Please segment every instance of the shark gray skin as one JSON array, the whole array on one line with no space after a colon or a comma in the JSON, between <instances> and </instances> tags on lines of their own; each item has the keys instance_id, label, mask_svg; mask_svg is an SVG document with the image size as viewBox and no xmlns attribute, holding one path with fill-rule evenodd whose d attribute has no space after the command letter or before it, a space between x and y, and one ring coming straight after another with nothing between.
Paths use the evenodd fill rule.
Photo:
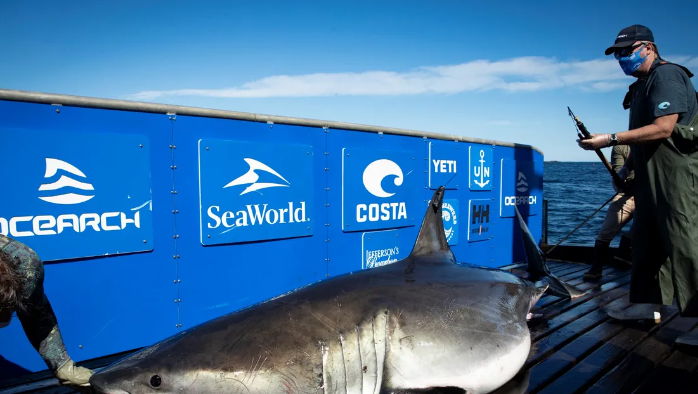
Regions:
<instances>
[{"instance_id":1,"label":"shark gray skin","mask_svg":"<svg viewBox=\"0 0 698 394\"><path fill-rule=\"evenodd\" d=\"M515 378L529 356L531 341L526 316L548 287L544 280L533 282L506 271L458 263L445 238L441 208L445 189L441 187L433 194L411 254L403 260L384 266L330 278L200 324L135 353L105 368L92 376L90 383L98 392L113 394L179 393L362 394L440 392L478 394L493 392Z\"/></svg>"},{"instance_id":2,"label":"shark gray skin","mask_svg":"<svg viewBox=\"0 0 698 394\"><path fill-rule=\"evenodd\" d=\"M530 275L529 279L535 281L544 278L548 281L549 285L548 293L560 297L573 299L585 295L587 293L561 280L551 273L547 266L545 254L540 249L529 229L516 206L514 206L524 241L524 247L527 258L528 266L527 271Z\"/></svg>"}]
</instances>

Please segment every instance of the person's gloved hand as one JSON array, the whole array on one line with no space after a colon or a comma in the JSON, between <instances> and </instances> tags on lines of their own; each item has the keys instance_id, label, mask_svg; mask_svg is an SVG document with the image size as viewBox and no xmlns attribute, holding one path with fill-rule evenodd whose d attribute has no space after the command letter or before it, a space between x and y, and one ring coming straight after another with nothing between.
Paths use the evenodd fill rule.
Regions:
<instances>
[{"instance_id":1,"label":"person's gloved hand","mask_svg":"<svg viewBox=\"0 0 698 394\"><path fill-rule=\"evenodd\" d=\"M581 139L576 140L580 147L586 150L592 150L604 148L610 146L611 134L591 134L591 138L587 139Z\"/></svg>"},{"instance_id":2,"label":"person's gloved hand","mask_svg":"<svg viewBox=\"0 0 698 394\"><path fill-rule=\"evenodd\" d=\"M89 386L89 379L95 373L91 370L83 367L76 366L72 359L70 359L55 371L54 375L59 381L60 385L77 386Z\"/></svg>"}]
</instances>

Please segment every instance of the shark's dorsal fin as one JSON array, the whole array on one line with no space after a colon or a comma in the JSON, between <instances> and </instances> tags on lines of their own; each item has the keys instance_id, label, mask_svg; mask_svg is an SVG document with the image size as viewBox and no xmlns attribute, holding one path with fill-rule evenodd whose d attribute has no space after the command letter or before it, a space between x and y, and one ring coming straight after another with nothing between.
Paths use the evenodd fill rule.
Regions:
<instances>
[{"instance_id":1,"label":"shark's dorsal fin","mask_svg":"<svg viewBox=\"0 0 698 394\"><path fill-rule=\"evenodd\" d=\"M420 256L431 255L437 253L446 254L447 259L455 263L455 257L448 244L445 233L442 215L442 206L445 190L445 186L440 186L434 193L429 204L422 222L421 227L410 256Z\"/></svg>"}]
</instances>

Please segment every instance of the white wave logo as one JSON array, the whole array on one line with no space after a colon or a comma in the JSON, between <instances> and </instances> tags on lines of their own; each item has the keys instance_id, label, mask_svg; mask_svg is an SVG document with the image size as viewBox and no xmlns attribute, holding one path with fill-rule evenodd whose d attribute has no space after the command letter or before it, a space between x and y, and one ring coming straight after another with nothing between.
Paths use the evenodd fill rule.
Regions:
<instances>
[{"instance_id":1,"label":"white wave logo","mask_svg":"<svg viewBox=\"0 0 698 394\"><path fill-rule=\"evenodd\" d=\"M446 238L449 243L455 234L455 226L457 222L456 212L454 208L451 204L444 202L442 205L442 219L444 223L444 229Z\"/></svg>"},{"instance_id":2,"label":"white wave logo","mask_svg":"<svg viewBox=\"0 0 698 394\"><path fill-rule=\"evenodd\" d=\"M394 195L396 193L389 193L384 190L381 185L384 178L391 175L397 176L395 177L394 184L399 187L403 182L403 174L401 168L393 161L385 159L379 159L369 164L363 172L363 182L366 189L372 194L377 197L386 198Z\"/></svg>"},{"instance_id":3,"label":"white wave logo","mask_svg":"<svg viewBox=\"0 0 698 394\"><path fill-rule=\"evenodd\" d=\"M43 184L39 187L38 191L49 191L58 190L66 187L70 187L85 190L94 190L92 184L78 181L62 174L61 177L55 182L47 184ZM59 169L72 174L85 178L87 177L83 172L71 164L61 160L50 158L46 158L46 165L45 178L49 178L55 175ZM45 197L39 197L40 199L50 203L66 205L73 204L78 204L92 199L95 195L84 195L73 193L67 193Z\"/></svg>"},{"instance_id":4,"label":"white wave logo","mask_svg":"<svg viewBox=\"0 0 698 394\"><path fill-rule=\"evenodd\" d=\"M273 187L289 187L290 183L277 172L262 162L249 158L244 158L245 162L249 165L249 170L243 175L224 186L224 188L241 185L249 184L249 186L239 194L242 195L250 192ZM267 172L276 176L286 182L286 184L265 182L257 183L259 176L255 171L259 170Z\"/></svg>"},{"instance_id":5,"label":"white wave logo","mask_svg":"<svg viewBox=\"0 0 698 394\"><path fill-rule=\"evenodd\" d=\"M526 192L528 189L528 185L527 180L525 176L522 172L519 172L518 175L517 182L516 187L517 185L517 191L522 192Z\"/></svg>"}]
</instances>

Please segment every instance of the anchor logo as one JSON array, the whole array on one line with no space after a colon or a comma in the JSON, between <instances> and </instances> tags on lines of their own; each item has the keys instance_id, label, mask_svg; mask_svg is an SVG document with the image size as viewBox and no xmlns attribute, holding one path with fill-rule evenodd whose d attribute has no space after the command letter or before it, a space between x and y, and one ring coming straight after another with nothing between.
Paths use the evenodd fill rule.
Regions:
<instances>
[{"instance_id":1,"label":"anchor logo","mask_svg":"<svg viewBox=\"0 0 698 394\"><path fill-rule=\"evenodd\" d=\"M475 177L479 177L480 178L479 182L477 179L473 182L481 188L482 188L488 184L490 180L484 181L484 177L490 178L490 167L484 167L485 160L484 159L485 154L484 150L480 150L480 158L479 163L480 163L479 167L474 165L474 173Z\"/></svg>"}]
</instances>

